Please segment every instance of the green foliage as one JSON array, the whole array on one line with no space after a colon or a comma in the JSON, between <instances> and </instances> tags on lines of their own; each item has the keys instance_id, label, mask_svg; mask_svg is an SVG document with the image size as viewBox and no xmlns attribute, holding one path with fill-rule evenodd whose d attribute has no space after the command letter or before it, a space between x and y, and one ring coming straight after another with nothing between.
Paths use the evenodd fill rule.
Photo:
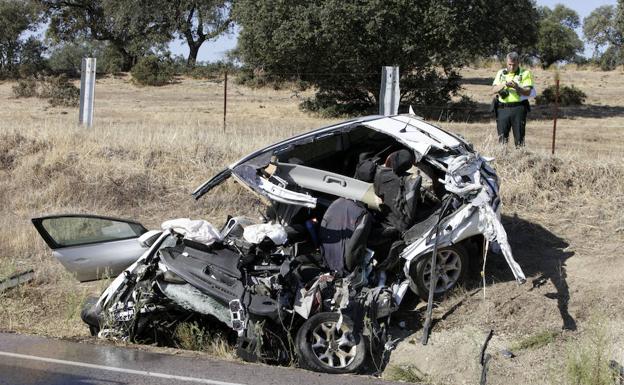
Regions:
<instances>
[{"instance_id":1,"label":"green foliage","mask_svg":"<svg viewBox=\"0 0 624 385\"><path fill-rule=\"evenodd\" d=\"M33 37L29 37L21 46L19 62L19 77L24 78L31 77L46 71L49 67L47 61L44 57L44 53L48 50L41 41Z\"/></svg>"},{"instance_id":2,"label":"green foliage","mask_svg":"<svg viewBox=\"0 0 624 385\"><path fill-rule=\"evenodd\" d=\"M53 48L48 62L50 69L56 73L63 73L73 77L78 77L81 70L82 59L86 57L93 57L97 59L96 66L97 73L115 73L121 71L123 58L115 48L109 44L104 42L96 41L78 40L78 41L60 44Z\"/></svg>"},{"instance_id":3,"label":"green foliage","mask_svg":"<svg viewBox=\"0 0 624 385\"><path fill-rule=\"evenodd\" d=\"M48 63L51 70L56 73L64 73L70 76L75 77L79 75L81 68L81 62L84 57L93 57L95 53L94 50L90 49L89 44L85 42L74 42L58 45L51 50L51 54Z\"/></svg>"},{"instance_id":4,"label":"green foliage","mask_svg":"<svg viewBox=\"0 0 624 385\"><path fill-rule=\"evenodd\" d=\"M585 37L588 42L594 45L594 50L599 52L602 47L615 43L617 39L617 31L614 24L616 11L615 7L611 5L605 5L597 8L591 12L589 16L584 19L583 24L583 32Z\"/></svg>"},{"instance_id":5,"label":"green foliage","mask_svg":"<svg viewBox=\"0 0 624 385\"><path fill-rule=\"evenodd\" d=\"M624 44L624 0L618 0L616 12L614 20L614 27L617 32L617 40L616 42L620 50Z\"/></svg>"},{"instance_id":6,"label":"green foliage","mask_svg":"<svg viewBox=\"0 0 624 385\"><path fill-rule=\"evenodd\" d=\"M129 70L140 57L146 55L153 47L165 44L171 40L171 14L169 6L170 2L163 0L77 0L69 2L62 0L45 0L44 2L50 22L47 35L56 42L71 42L79 38L108 42L122 58L121 69L125 71Z\"/></svg>"},{"instance_id":7,"label":"green foliage","mask_svg":"<svg viewBox=\"0 0 624 385\"><path fill-rule=\"evenodd\" d=\"M550 330L546 330L522 339L516 343L512 346L512 350L538 349L549 344L553 342L561 335L561 331Z\"/></svg>"},{"instance_id":8,"label":"green foliage","mask_svg":"<svg viewBox=\"0 0 624 385\"><path fill-rule=\"evenodd\" d=\"M619 65L624 64L624 55L623 51L624 41L624 25L621 21L624 16L624 2L619 1L617 8L607 5L596 8L583 22L583 31L587 41L594 45L594 58L602 70L613 70Z\"/></svg>"},{"instance_id":9,"label":"green foliage","mask_svg":"<svg viewBox=\"0 0 624 385\"><path fill-rule=\"evenodd\" d=\"M469 121L477 111L478 103L469 97L465 95L461 95L460 99L456 101L449 103L446 110L444 115L438 115L438 120L453 121Z\"/></svg>"},{"instance_id":10,"label":"green foliage","mask_svg":"<svg viewBox=\"0 0 624 385\"><path fill-rule=\"evenodd\" d=\"M502 2L486 1L480 14L473 15L471 9L468 14L475 19L470 27L459 31L469 35L474 35L467 48L472 49L473 56L494 56L503 57L511 51L515 51L525 56L536 43L538 38L538 12L532 1L508 1ZM454 49L454 46L448 46L444 49ZM460 13L459 17L464 17Z\"/></svg>"},{"instance_id":11,"label":"green foliage","mask_svg":"<svg viewBox=\"0 0 624 385\"><path fill-rule=\"evenodd\" d=\"M124 61L124 57L122 53L116 48L110 44L106 44L99 56L97 56L97 71L102 73L115 74L119 72L123 71Z\"/></svg>"},{"instance_id":12,"label":"green foliage","mask_svg":"<svg viewBox=\"0 0 624 385\"><path fill-rule=\"evenodd\" d=\"M238 69L228 62L219 61L212 63L204 63L198 64L187 70L186 74L191 77L195 79L209 79L222 78L225 71L231 74L235 74L238 73Z\"/></svg>"},{"instance_id":13,"label":"green foliage","mask_svg":"<svg viewBox=\"0 0 624 385\"><path fill-rule=\"evenodd\" d=\"M37 6L33 1L0 0L0 77L16 77L18 74L21 53L24 48L31 52L33 47L33 43L30 39L25 42L22 37L22 34L27 31L33 31L37 28L41 15ZM28 42L29 47L25 47Z\"/></svg>"},{"instance_id":14,"label":"green foliage","mask_svg":"<svg viewBox=\"0 0 624 385\"><path fill-rule=\"evenodd\" d=\"M52 106L77 107L79 104L80 90L70 82L65 74L60 74L62 75L46 77L42 85L42 88L39 97L47 99Z\"/></svg>"},{"instance_id":15,"label":"green foliage","mask_svg":"<svg viewBox=\"0 0 624 385\"><path fill-rule=\"evenodd\" d=\"M211 0L207 1L187 0L180 0L172 3L173 8L171 15L180 15L174 18L173 22L176 34L181 39L185 39L189 47L189 55L187 61L188 67L193 67L196 63L198 51L202 44L206 41L215 38L229 30L232 24L232 20L230 16L231 1L227 0Z\"/></svg>"},{"instance_id":16,"label":"green foliage","mask_svg":"<svg viewBox=\"0 0 624 385\"><path fill-rule=\"evenodd\" d=\"M322 2L288 1L259 2L252 0L240 0L234 4L233 14L241 29L238 41L238 52L246 67L240 79L247 82L299 81L318 90L313 100L306 101L302 108L327 114L349 114L377 110L381 66L400 66L401 100L403 104L444 104L459 88L458 69L471 57L500 51L502 42L515 42L522 46L533 43L534 21L529 18L535 12L532 3L527 0L501 3L490 0L478 3L466 0L451 3L434 1L408 2L403 0L362 2L356 3L332 0ZM505 13L521 16L514 28L508 28Z\"/></svg>"},{"instance_id":17,"label":"green foliage","mask_svg":"<svg viewBox=\"0 0 624 385\"><path fill-rule=\"evenodd\" d=\"M38 96L37 89L37 80L32 77L28 78L22 78L18 80L17 84L12 87L12 91L15 98L27 98L34 97Z\"/></svg>"},{"instance_id":18,"label":"green foliage","mask_svg":"<svg viewBox=\"0 0 624 385\"><path fill-rule=\"evenodd\" d=\"M204 42L217 37L228 30L232 23L229 16L230 0L211 0L207 1L189 0L76 0L72 1L56 0L41 0L45 7L50 21L48 36L56 42L70 43L80 38L105 42L114 49L117 59L114 63L110 62L115 68L104 66L106 72L116 72L117 67L124 71L129 71L141 57L148 55L155 49L162 48L175 37L186 40L190 50L188 61L189 66L194 66L199 49Z\"/></svg>"},{"instance_id":19,"label":"green foliage","mask_svg":"<svg viewBox=\"0 0 624 385\"><path fill-rule=\"evenodd\" d=\"M582 105L584 102L587 96L584 92L573 85L569 86L565 85L560 87L559 94L559 106L567 106ZM555 103L556 95L556 88L554 84L544 89L541 95L536 96L536 104L540 105L551 104Z\"/></svg>"},{"instance_id":20,"label":"green foliage","mask_svg":"<svg viewBox=\"0 0 624 385\"><path fill-rule=\"evenodd\" d=\"M606 71L614 70L619 65L624 64L624 57L622 57L622 51L617 49L615 46L609 46L602 55L598 58L598 63L601 70Z\"/></svg>"},{"instance_id":21,"label":"green foliage","mask_svg":"<svg viewBox=\"0 0 624 385\"><path fill-rule=\"evenodd\" d=\"M565 370L568 384L579 385L613 385L618 375L609 365L609 361L611 350L607 333L604 327L600 325L597 321L592 321L594 322L586 333L583 339L576 344L568 353Z\"/></svg>"},{"instance_id":22,"label":"green foliage","mask_svg":"<svg viewBox=\"0 0 624 385\"><path fill-rule=\"evenodd\" d=\"M307 84L300 79L295 79L293 78L289 79L278 75L266 74L262 69L253 69L249 66L244 66L237 72L236 83L252 88L271 87L276 90L281 89L288 80L295 81L302 84ZM312 109L306 107L307 100L299 106L302 110L313 111L319 111L319 109L311 108ZM302 90L306 89L308 87L304 87ZM310 100L314 102L314 99Z\"/></svg>"},{"instance_id":23,"label":"green foliage","mask_svg":"<svg viewBox=\"0 0 624 385\"><path fill-rule=\"evenodd\" d=\"M175 73L172 63L166 59L154 55L150 55L140 59L136 65L132 68L131 73L133 78L137 83L142 85L159 86L171 83L173 81Z\"/></svg>"},{"instance_id":24,"label":"green foliage","mask_svg":"<svg viewBox=\"0 0 624 385\"><path fill-rule=\"evenodd\" d=\"M552 10L547 7L539 7L539 18L538 39L535 49L537 57L540 59L543 68L547 68L552 64L558 61L569 60L573 60L577 53L582 52L583 48L583 43L575 32L575 28L579 27L580 23L578 14L573 10L559 4Z\"/></svg>"}]
</instances>

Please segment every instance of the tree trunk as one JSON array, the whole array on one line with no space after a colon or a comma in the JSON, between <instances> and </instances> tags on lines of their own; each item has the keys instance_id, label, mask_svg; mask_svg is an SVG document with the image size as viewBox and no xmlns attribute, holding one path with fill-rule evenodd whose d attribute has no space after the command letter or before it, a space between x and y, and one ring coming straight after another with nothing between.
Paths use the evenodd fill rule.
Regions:
<instances>
[{"instance_id":1,"label":"tree trunk","mask_svg":"<svg viewBox=\"0 0 624 385\"><path fill-rule=\"evenodd\" d=\"M116 49L122 57L121 72L129 72L137 61L137 57L131 54L126 50L122 44L114 43L116 42L111 41L111 43Z\"/></svg>"},{"instance_id":2,"label":"tree trunk","mask_svg":"<svg viewBox=\"0 0 624 385\"><path fill-rule=\"evenodd\" d=\"M189 42L189 51L190 49L189 55L187 59L187 67L191 68L195 66L199 49L201 45L201 44L194 45Z\"/></svg>"}]
</instances>

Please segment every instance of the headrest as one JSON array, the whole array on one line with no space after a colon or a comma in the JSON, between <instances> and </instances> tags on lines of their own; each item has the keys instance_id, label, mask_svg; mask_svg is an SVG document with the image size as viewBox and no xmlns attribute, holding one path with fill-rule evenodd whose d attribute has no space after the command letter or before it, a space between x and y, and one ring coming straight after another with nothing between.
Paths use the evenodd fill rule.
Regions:
<instances>
[{"instance_id":1,"label":"headrest","mask_svg":"<svg viewBox=\"0 0 624 385\"><path fill-rule=\"evenodd\" d=\"M410 151L403 149L391 153L388 156L385 163L385 166L390 168L398 175L402 175L406 173L412 166L415 160L413 155Z\"/></svg>"},{"instance_id":2,"label":"headrest","mask_svg":"<svg viewBox=\"0 0 624 385\"><path fill-rule=\"evenodd\" d=\"M375 177L377 166L375 162L369 159L364 159L359 162L356 168L356 172L355 173L354 178L365 182L372 183Z\"/></svg>"}]
</instances>

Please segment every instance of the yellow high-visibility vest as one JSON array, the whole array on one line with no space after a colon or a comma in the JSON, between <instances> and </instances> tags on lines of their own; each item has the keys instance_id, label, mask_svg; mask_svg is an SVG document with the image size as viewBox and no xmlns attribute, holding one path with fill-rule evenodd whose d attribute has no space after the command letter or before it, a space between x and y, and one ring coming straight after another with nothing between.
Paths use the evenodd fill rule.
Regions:
<instances>
[{"instance_id":1,"label":"yellow high-visibility vest","mask_svg":"<svg viewBox=\"0 0 624 385\"><path fill-rule=\"evenodd\" d=\"M505 83L512 80L519 84L521 88L530 87L534 87L533 77L530 71L520 68L515 72L509 72L504 75L504 68L498 71L494 80L493 85L497 85ZM499 95L499 100L504 103L511 103L518 102L525 99L520 95L517 92L513 87L505 87L509 94L504 99Z\"/></svg>"}]
</instances>

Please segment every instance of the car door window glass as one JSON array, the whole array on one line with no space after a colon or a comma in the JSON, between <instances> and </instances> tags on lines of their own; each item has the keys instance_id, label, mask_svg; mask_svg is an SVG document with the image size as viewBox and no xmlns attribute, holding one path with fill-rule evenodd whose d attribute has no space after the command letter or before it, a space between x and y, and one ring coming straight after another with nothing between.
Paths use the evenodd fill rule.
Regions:
<instances>
[{"instance_id":1,"label":"car door window glass","mask_svg":"<svg viewBox=\"0 0 624 385\"><path fill-rule=\"evenodd\" d=\"M86 217L60 217L45 219L42 223L43 226L53 240L60 246L69 246L92 243L119 240L138 237L144 232L144 228L139 224L129 223L110 219Z\"/></svg>"}]
</instances>

